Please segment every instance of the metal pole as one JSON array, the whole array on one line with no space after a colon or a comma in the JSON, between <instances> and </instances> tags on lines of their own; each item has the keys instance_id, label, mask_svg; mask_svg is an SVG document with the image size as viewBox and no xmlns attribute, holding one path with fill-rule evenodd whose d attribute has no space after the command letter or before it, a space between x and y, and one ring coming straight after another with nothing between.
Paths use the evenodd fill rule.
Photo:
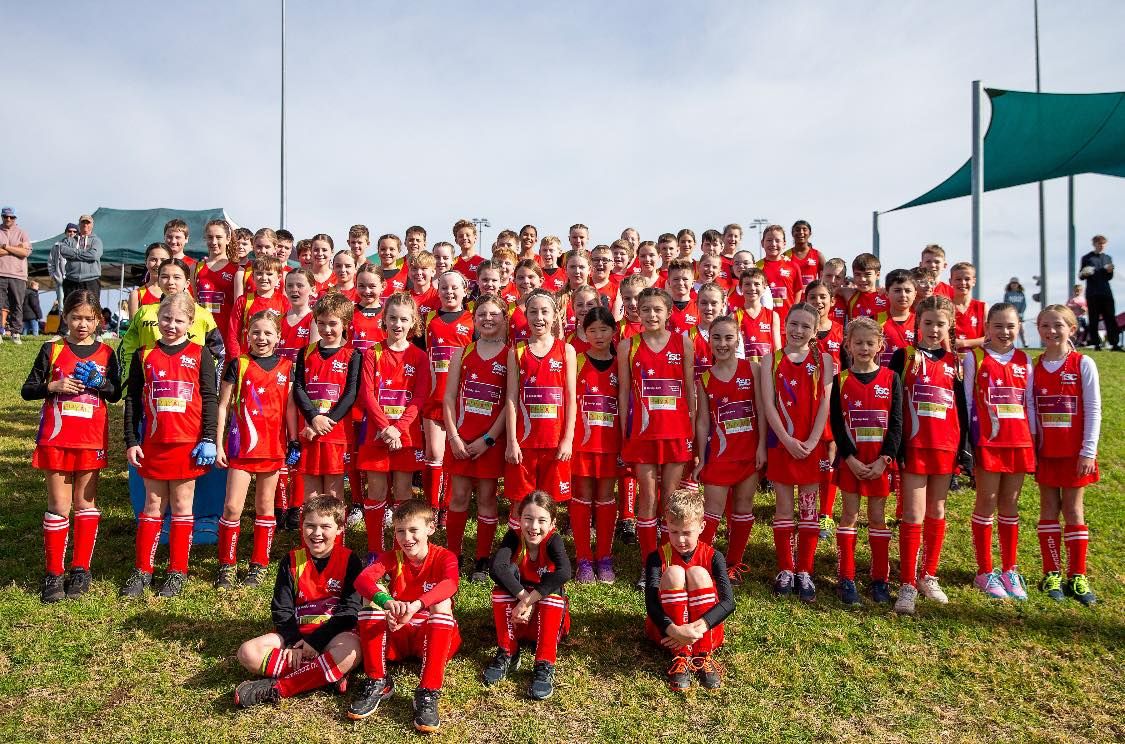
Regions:
<instances>
[{"instance_id":1,"label":"metal pole","mask_svg":"<svg viewBox=\"0 0 1125 744\"><path fill-rule=\"evenodd\" d=\"M1039 181L1037 185L1038 197L1039 254L1039 263L1041 284L1040 289L1040 300L1041 308L1049 304L1048 297L1047 250L1045 230L1045 210L1044 187L1043 181ZM1040 75L1038 0L1034 0L1034 7L1035 69L1036 85L1036 93L1041 93Z\"/></svg>"},{"instance_id":2,"label":"metal pole","mask_svg":"<svg viewBox=\"0 0 1125 744\"><path fill-rule=\"evenodd\" d=\"M1068 213L1068 259L1067 269L1068 283L1065 295L1068 299L1076 282L1076 242L1075 219L1075 181L1074 176L1068 176L1067 181Z\"/></svg>"},{"instance_id":3,"label":"metal pole","mask_svg":"<svg viewBox=\"0 0 1125 744\"><path fill-rule=\"evenodd\" d=\"M973 291L974 300L980 298L981 283L980 279L981 271L980 259L981 197L983 190L983 133L981 123L981 80L972 81L972 149L971 172L971 241L972 261L977 270L978 280Z\"/></svg>"},{"instance_id":4,"label":"metal pole","mask_svg":"<svg viewBox=\"0 0 1125 744\"><path fill-rule=\"evenodd\" d=\"M124 293L125 271L125 263L122 261L121 272L121 276L117 306L116 311L117 309L118 320L116 330L118 336L120 336L123 317L123 312L120 307L120 301ZM60 309L60 316L61 314L61 307Z\"/></svg>"},{"instance_id":5,"label":"metal pole","mask_svg":"<svg viewBox=\"0 0 1125 744\"><path fill-rule=\"evenodd\" d=\"M286 224L286 170L285 151L286 139L285 72L285 27L286 5L285 0L281 0L281 46L280 73L281 88L280 111L280 210L279 227L284 228Z\"/></svg>"},{"instance_id":6,"label":"metal pole","mask_svg":"<svg viewBox=\"0 0 1125 744\"><path fill-rule=\"evenodd\" d=\"M880 257L880 245L879 222L879 211L873 211L873 219L872 252L877 258Z\"/></svg>"}]
</instances>

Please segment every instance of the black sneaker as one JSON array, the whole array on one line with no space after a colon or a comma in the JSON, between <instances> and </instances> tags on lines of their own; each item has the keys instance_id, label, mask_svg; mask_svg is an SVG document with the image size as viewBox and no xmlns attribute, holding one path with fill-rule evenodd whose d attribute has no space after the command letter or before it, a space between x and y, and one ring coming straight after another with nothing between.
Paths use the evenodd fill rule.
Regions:
<instances>
[{"instance_id":1,"label":"black sneaker","mask_svg":"<svg viewBox=\"0 0 1125 744\"><path fill-rule=\"evenodd\" d=\"M284 522L284 529L292 531L296 531L300 529L300 507L290 507L285 511Z\"/></svg>"},{"instance_id":2,"label":"black sneaker","mask_svg":"<svg viewBox=\"0 0 1125 744\"><path fill-rule=\"evenodd\" d=\"M237 575L237 566L232 564L230 565L220 565L213 585L216 590L233 590L239 586L239 581Z\"/></svg>"},{"instance_id":3,"label":"black sneaker","mask_svg":"<svg viewBox=\"0 0 1125 744\"><path fill-rule=\"evenodd\" d=\"M646 575L643 569L641 573L637 580L635 585L637 589L643 592L646 588Z\"/></svg>"},{"instance_id":4,"label":"black sneaker","mask_svg":"<svg viewBox=\"0 0 1125 744\"><path fill-rule=\"evenodd\" d=\"M280 695L276 685L276 680L270 679L259 679L241 682L234 691L234 700L236 707L245 708L263 704L275 704L280 700Z\"/></svg>"},{"instance_id":5,"label":"black sneaker","mask_svg":"<svg viewBox=\"0 0 1125 744\"><path fill-rule=\"evenodd\" d=\"M182 573L174 571L169 571L158 593L158 597L169 598L173 598L177 596L182 592L186 579L186 575Z\"/></svg>"},{"instance_id":6,"label":"black sneaker","mask_svg":"<svg viewBox=\"0 0 1125 744\"><path fill-rule=\"evenodd\" d=\"M144 572L139 569L134 569L123 586L120 592L121 596L125 597L134 598L142 596L152 583L152 574Z\"/></svg>"},{"instance_id":7,"label":"black sneaker","mask_svg":"<svg viewBox=\"0 0 1125 744\"><path fill-rule=\"evenodd\" d=\"M722 683L723 666L710 654L705 655L695 657L692 662L692 666L696 669L698 678L703 689L711 691L719 689Z\"/></svg>"},{"instance_id":8,"label":"black sneaker","mask_svg":"<svg viewBox=\"0 0 1125 744\"><path fill-rule=\"evenodd\" d=\"M278 530L285 530L284 521L285 511L281 509L275 508L274 511L275 525Z\"/></svg>"},{"instance_id":9,"label":"black sneaker","mask_svg":"<svg viewBox=\"0 0 1125 744\"><path fill-rule=\"evenodd\" d=\"M476 560L473 570L470 576L470 581L477 583L485 583L489 581L489 566L490 562L488 558L481 558Z\"/></svg>"},{"instance_id":10,"label":"black sneaker","mask_svg":"<svg viewBox=\"0 0 1125 744\"><path fill-rule=\"evenodd\" d=\"M667 683L670 690L677 692L685 692L689 690L691 686L692 676L692 666L691 659L685 656L676 655L667 673L668 678Z\"/></svg>"},{"instance_id":11,"label":"black sneaker","mask_svg":"<svg viewBox=\"0 0 1125 744\"><path fill-rule=\"evenodd\" d=\"M632 519L624 519L619 522L618 529L619 539L622 544L629 545L633 545L637 544L638 540L636 529L636 522Z\"/></svg>"},{"instance_id":12,"label":"black sneaker","mask_svg":"<svg viewBox=\"0 0 1125 744\"><path fill-rule=\"evenodd\" d=\"M1096 604L1096 596L1092 589L1086 576L1082 574L1076 574L1065 581L1064 585L1065 595L1072 597L1081 604L1088 607Z\"/></svg>"},{"instance_id":13,"label":"black sneaker","mask_svg":"<svg viewBox=\"0 0 1125 744\"><path fill-rule=\"evenodd\" d=\"M555 665L547 661L536 661L534 665L533 677L528 689L528 694L531 699L539 701L548 699L553 695L554 689L553 681Z\"/></svg>"},{"instance_id":14,"label":"black sneaker","mask_svg":"<svg viewBox=\"0 0 1125 744\"><path fill-rule=\"evenodd\" d=\"M90 572L86 569L80 568L72 568L69 575L66 580L65 585L66 597L72 599L77 599L89 591L91 587L92 579Z\"/></svg>"},{"instance_id":15,"label":"black sneaker","mask_svg":"<svg viewBox=\"0 0 1125 744\"><path fill-rule=\"evenodd\" d=\"M440 727L438 712L438 699L441 691L427 689L419 687L415 691L413 700L414 718L413 722L415 730L424 733L436 733Z\"/></svg>"},{"instance_id":16,"label":"black sneaker","mask_svg":"<svg viewBox=\"0 0 1125 744\"><path fill-rule=\"evenodd\" d=\"M889 586L887 582L880 580L872 580L870 588L870 593L872 601L877 604L891 604L893 600Z\"/></svg>"},{"instance_id":17,"label":"black sneaker","mask_svg":"<svg viewBox=\"0 0 1125 744\"><path fill-rule=\"evenodd\" d=\"M360 687L347 712L348 719L357 720L362 720L375 713L381 703L391 697L394 692L394 683L392 678L388 676L380 679L366 679Z\"/></svg>"},{"instance_id":18,"label":"black sneaker","mask_svg":"<svg viewBox=\"0 0 1125 744\"><path fill-rule=\"evenodd\" d=\"M841 578L837 587L837 594L840 600L845 606L852 607L857 607L862 605L862 601L858 593L854 580L846 579Z\"/></svg>"},{"instance_id":19,"label":"black sneaker","mask_svg":"<svg viewBox=\"0 0 1125 744\"><path fill-rule=\"evenodd\" d=\"M795 574L796 587L799 599L808 604L816 603L816 590L815 585L810 575L804 572Z\"/></svg>"},{"instance_id":20,"label":"black sneaker","mask_svg":"<svg viewBox=\"0 0 1125 744\"><path fill-rule=\"evenodd\" d=\"M787 570L783 570L778 573L773 585L773 591L776 596L787 596L792 594L794 590L794 575L792 571Z\"/></svg>"},{"instance_id":21,"label":"black sneaker","mask_svg":"<svg viewBox=\"0 0 1125 744\"><path fill-rule=\"evenodd\" d=\"M49 573L44 575L42 582L41 595L41 599L42 603L47 604L58 602L65 598L65 581L63 575L54 575Z\"/></svg>"},{"instance_id":22,"label":"black sneaker","mask_svg":"<svg viewBox=\"0 0 1125 744\"><path fill-rule=\"evenodd\" d=\"M520 656L518 648L515 655L511 655L505 649L498 649L493 660L484 670L482 674L482 680L485 685L490 687L498 683L507 677L509 673L519 669L520 661Z\"/></svg>"},{"instance_id":23,"label":"black sneaker","mask_svg":"<svg viewBox=\"0 0 1125 744\"><path fill-rule=\"evenodd\" d=\"M260 564L251 563L246 577L243 581L243 585L249 587L257 587L263 583L267 575L267 567Z\"/></svg>"}]
</instances>

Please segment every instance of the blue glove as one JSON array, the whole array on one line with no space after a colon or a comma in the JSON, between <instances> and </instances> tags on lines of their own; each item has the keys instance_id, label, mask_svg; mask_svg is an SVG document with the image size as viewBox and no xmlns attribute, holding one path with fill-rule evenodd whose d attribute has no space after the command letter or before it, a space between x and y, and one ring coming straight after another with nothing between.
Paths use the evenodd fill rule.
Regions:
<instances>
[{"instance_id":1,"label":"blue glove","mask_svg":"<svg viewBox=\"0 0 1125 744\"><path fill-rule=\"evenodd\" d=\"M215 463L217 455L217 449L215 443L208 440L201 440L191 452L191 456L197 465L202 466L211 465Z\"/></svg>"},{"instance_id":2,"label":"blue glove","mask_svg":"<svg viewBox=\"0 0 1125 744\"><path fill-rule=\"evenodd\" d=\"M290 441L287 445L286 458L285 462L288 467L293 467L297 465L300 459L301 453L301 446L299 442L295 441Z\"/></svg>"},{"instance_id":3,"label":"blue glove","mask_svg":"<svg viewBox=\"0 0 1125 744\"><path fill-rule=\"evenodd\" d=\"M81 361L76 364L72 377L84 385L88 385L88 379L92 369L92 363L87 361Z\"/></svg>"},{"instance_id":4,"label":"blue glove","mask_svg":"<svg viewBox=\"0 0 1125 744\"><path fill-rule=\"evenodd\" d=\"M85 384L87 388L98 389L105 383L105 378L92 363L91 363Z\"/></svg>"}]
</instances>

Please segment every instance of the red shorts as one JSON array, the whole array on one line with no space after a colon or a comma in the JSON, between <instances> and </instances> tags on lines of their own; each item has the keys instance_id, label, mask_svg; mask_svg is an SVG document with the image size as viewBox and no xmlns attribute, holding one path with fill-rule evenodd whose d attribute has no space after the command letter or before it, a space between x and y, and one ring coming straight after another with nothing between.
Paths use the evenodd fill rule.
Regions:
<instances>
[{"instance_id":1,"label":"red shorts","mask_svg":"<svg viewBox=\"0 0 1125 744\"><path fill-rule=\"evenodd\" d=\"M512 632L517 643L534 644L538 642L539 621L538 612L539 607L537 602L533 607L531 619L528 623L511 623ZM565 605L559 631L559 642L567 638L571 628L571 617L569 611L569 599L564 594L561 598ZM502 589L495 589L494 592L499 591L505 596L510 596ZM550 596L560 600L560 595L554 594ZM497 626L499 632L505 630ZM494 626L496 621L494 616Z\"/></svg>"},{"instance_id":2,"label":"red shorts","mask_svg":"<svg viewBox=\"0 0 1125 744\"><path fill-rule=\"evenodd\" d=\"M280 471L284 465L284 457L272 458L241 458L235 457L229 459L228 468L241 470L245 472L259 474L268 474L274 472Z\"/></svg>"},{"instance_id":3,"label":"red shorts","mask_svg":"<svg viewBox=\"0 0 1125 744\"><path fill-rule=\"evenodd\" d=\"M1050 458L1040 456L1035 474L1035 479L1040 486L1052 488L1080 488L1100 481L1100 474L1096 461L1094 472L1085 476L1077 476L1077 457Z\"/></svg>"},{"instance_id":4,"label":"red shorts","mask_svg":"<svg viewBox=\"0 0 1125 744\"><path fill-rule=\"evenodd\" d=\"M77 472L103 469L107 464L106 450L64 448L50 445L37 445L33 451L32 460L33 467L41 470L63 472Z\"/></svg>"},{"instance_id":5,"label":"red shorts","mask_svg":"<svg viewBox=\"0 0 1125 744\"><path fill-rule=\"evenodd\" d=\"M360 446L357 456L357 466L360 471L387 472L416 472L424 469L426 460L424 450L406 446L392 452L381 442L374 442Z\"/></svg>"},{"instance_id":6,"label":"red shorts","mask_svg":"<svg viewBox=\"0 0 1125 744\"><path fill-rule=\"evenodd\" d=\"M498 479L504 474L505 466L505 442L501 439L494 445L485 450L478 459L458 459L453 456L450 446L446 444L446 452L443 466L447 475L454 475L477 479Z\"/></svg>"},{"instance_id":7,"label":"red shorts","mask_svg":"<svg viewBox=\"0 0 1125 744\"><path fill-rule=\"evenodd\" d=\"M952 475L956 467L956 452L951 450L942 450L930 448L908 447L905 453L905 465L902 472L919 475Z\"/></svg>"},{"instance_id":8,"label":"red shorts","mask_svg":"<svg viewBox=\"0 0 1125 744\"><path fill-rule=\"evenodd\" d=\"M785 485L805 485L818 484L821 478L820 461L825 458L825 446L824 442L818 442L811 453L806 458L796 459L780 444L769 447L767 451L767 461L766 476L769 481Z\"/></svg>"},{"instance_id":9,"label":"red shorts","mask_svg":"<svg viewBox=\"0 0 1125 744\"><path fill-rule=\"evenodd\" d=\"M624 470L618 465L618 453L610 453L576 452L573 457L571 468L573 477L586 477L598 479L607 478L613 479L619 477Z\"/></svg>"},{"instance_id":10,"label":"red shorts","mask_svg":"<svg viewBox=\"0 0 1125 744\"><path fill-rule=\"evenodd\" d=\"M754 460L748 461L720 461L706 463L700 472L700 482L707 486L733 487L749 479L757 474Z\"/></svg>"},{"instance_id":11,"label":"red shorts","mask_svg":"<svg viewBox=\"0 0 1125 744\"><path fill-rule=\"evenodd\" d=\"M522 461L518 466L506 462L505 473L504 494L513 504L521 501L526 495L535 490L542 490L549 494L558 502L566 501L571 498L571 465L569 461L564 462L557 459L557 448L522 448Z\"/></svg>"},{"instance_id":12,"label":"red shorts","mask_svg":"<svg viewBox=\"0 0 1125 744\"><path fill-rule=\"evenodd\" d=\"M976 449L976 466L986 471L996 473L1035 473L1035 459L1033 447L978 447Z\"/></svg>"},{"instance_id":13,"label":"red shorts","mask_svg":"<svg viewBox=\"0 0 1125 744\"><path fill-rule=\"evenodd\" d=\"M137 469L140 476L145 479L170 481L171 480L188 480L197 478L208 472L210 466L197 466L190 454L198 444L193 442L186 443L141 443L144 456L141 460L141 467Z\"/></svg>"},{"instance_id":14,"label":"red shorts","mask_svg":"<svg viewBox=\"0 0 1125 744\"><path fill-rule=\"evenodd\" d=\"M412 658L422 659L425 652L425 622L430 616L429 611L423 610L415 614L411 620L410 624L391 633L387 633L387 661L400 661ZM461 642L461 636L458 623L454 620L454 627L447 658L451 658L459 649Z\"/></svg>"},{"instance_id":15,"label":"red shorts","mask_svg":"<svg viewBox=\"0 0 1125 744\"><path fill-rule=\"evenodd\" d=\"M443 420L443 402L442 398L430 398L423 404L421 414L424 419L434 421L440 424L444 427Z\"/></svg>"},{"instance_id":16,"label":"red shorts","mask_svg":"<svg viewBox=\"0 0 1125 744\"><path fill-rule=\"evenodd\" d=\"M659 465L690 462L692 458L692 440L688 438L664 439L650 439L628 438L623 446L622 459L627 463Z\"/></svg>"},{"instance_id":17,"label":"red shorts","mask_svg":"<svg viewBox=\"0 0 1125 744\"><path fill-rule=\"evenodd\" d=\"M846 462L841 462L835 472L835 483L842 492L854 494L867 497L884 498L890 495L890 467L884 470L880 477L866 480L857 478Z\"/></svg>"},{"instance_id":18,"label":"red shorts","mask_svg":"<svg viewBox=\"0 0 1125 744\"><path fill-rule=\"evenodd\" d=\"M343 475L352 461L350 446L347 442L336 443L323 441L319 439L312 442L306 442L302 444L302 452L299 467L301 473L312 476L337 475Z\"/></svg>"}]
</instances>

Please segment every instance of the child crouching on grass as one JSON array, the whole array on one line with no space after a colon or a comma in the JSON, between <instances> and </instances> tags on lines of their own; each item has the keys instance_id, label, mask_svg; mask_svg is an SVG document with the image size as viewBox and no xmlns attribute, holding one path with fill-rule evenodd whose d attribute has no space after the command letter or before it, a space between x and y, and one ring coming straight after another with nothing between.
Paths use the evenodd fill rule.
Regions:
<instances>
[{"instance_id":1,"label":"child crouching on grass","mask_svg":"<svg viewBox=\"0 0 1125 744\"><path fill-rule=\"evenodd\" d=\"M345 509L343 501L329 494L315 494L306 499L301 516L302 546L291 551L279 563L271 607L275 630L247 641L237 651L238 662L249 671L265 677L240 683L234 693L235 705L243 708L265 703L270 703L330 684L338 684L359 660L360 641L355 631L361 601L353 585L363 567L357 556L336 541L344 529Z\"/></svg>"}]
</instances>

